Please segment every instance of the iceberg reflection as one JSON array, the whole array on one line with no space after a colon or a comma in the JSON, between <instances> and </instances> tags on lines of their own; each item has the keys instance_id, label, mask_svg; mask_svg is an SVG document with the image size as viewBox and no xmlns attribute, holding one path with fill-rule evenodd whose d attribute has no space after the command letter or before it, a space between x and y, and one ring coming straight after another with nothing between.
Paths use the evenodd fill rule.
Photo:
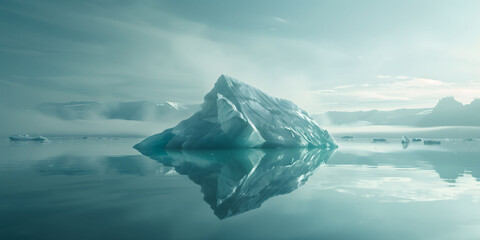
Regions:
<instances>
[{"instance_id":1,"label":"iceberg reflection","mask_svg":"<svg viewBox=\"0 0 480 240\"><path fill-rule=\"evenodd\" d=\"M188 176L192 181L201 186L201 190L204 195L204 199L211 207L218 218L223 219L260 207L263 202L270 198L278 195L290 193L305 183L315 170L332 156L335 150L305 149L244 149L240 150L197 150L193 151L179 150L169 150L151 155L149 157L160 162L166 166L172 166L179 174Z\"/></svg>"}]
</instances>

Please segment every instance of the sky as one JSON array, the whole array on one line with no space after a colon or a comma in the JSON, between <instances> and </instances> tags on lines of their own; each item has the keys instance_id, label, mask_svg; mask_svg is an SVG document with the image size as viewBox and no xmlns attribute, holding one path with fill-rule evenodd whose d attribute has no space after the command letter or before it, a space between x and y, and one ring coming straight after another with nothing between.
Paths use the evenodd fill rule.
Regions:
<instances>
[{"instance_id":1,"label":"sky","mask_svg":"<svg viewBox=\"0 0 480 240\"><path fill-rule=\"evenodd\" d=\"M313 115L331 110L358 110L433 107L440 98L451 96L466 104L480 95L480 1L388 1L342 1L236 1L224 0L202 1L55 1L1 0L0 5L0 106L2 114L18 109L26 109L43 102L96 101L174 101L182 103L200 103L221 74L226 74L259 88L271 95L292 100Z\"/></svg>"}]
</instances>

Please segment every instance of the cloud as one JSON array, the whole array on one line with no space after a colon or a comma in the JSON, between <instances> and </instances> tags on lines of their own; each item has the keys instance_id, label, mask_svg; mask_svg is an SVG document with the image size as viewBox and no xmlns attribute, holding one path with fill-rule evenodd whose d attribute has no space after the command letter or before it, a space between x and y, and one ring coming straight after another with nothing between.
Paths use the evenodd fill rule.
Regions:
<instances>
[{"instance_id":1,"label":"cloud","mask_svg":"<svg viewBox=\"0 0 480 240\"><path fill-rule=\"evenodd\" d=\"M393 77L389 75L388 75L377 75L377 78L382 79L389 79Z\"/></svg>"},{"instance_id":2,"label":"cloud","mask_svg":"<svg viewBox=\"0 0 480 240\"><path fill-rule=\"evenodd\" d=\"M440 87L444 87L453 85L453 83L445 82L437 80L426 78L415 77L401 76L397 76L396 79L400 79L403 81L396 81L389 83L384 84L388 87L396 87L415 88L419 88Z\"/></svg>"},{"instance_id":3,"label":"cloud","mask_svg":"<svg viewBox=\"0 0 480 240\"><path fill-rule=\"evenodd\" d=\"M395 76L396 79L410 79L410 77L402 75L398 76Z\"/></svg>"},{"instance_id":4,"label":"cloud","mask_svg":"<svg viewBox=\"0 0 480 240\"><path fill-rule=\"evenodd\" d=\"M396 81L389 84L396 85L400 85L421 86L438 86L445 85L443 86L452 85L452 83L451 83L433 79L418 77L413 77L402 75L397 76L385 75L377 75L376 78L379 79L389 79L404 80L408 80L406 81Z\"/></svg>"},{"instance_id":5,"label":"cloud","mask_svg":"<svg viewBox=\"0 0 480 240\"><path fill-rule=\"evenodd\" d=\"M205 94L209 91L220 74L225 73L260 88L275 96L290 99L301 106L308 108L313 101L305 92L318 82L323 84L327 82L323 76L342 71L341 63L349 62L353 58L339 49L329 47L304 39L273 35L269 32L246 34L232 29L226 30L198 21L193 21L154 7L137 5L133 7L115 7L115 11L108 10L103 6L92 3L73 7L66 3L58 5L52 3L40 4L32 2L30 8L13 10L22 18L34 19L49 27L48 31L34 26L18 25L8 36L17 41L10 41L15 45L2 47L8 49L27 49L44 53L41 57L29 58L19 56L16 51L5 57L9 64L16 64L12 71L0 73L0 89L6 83L19 83L29 87L12 89L16 92L9 95L23 95L26 108L41 102L81 100L104 101L115 100L140 100L161 101L168 100L186 103L201 102ZM20 80L11 78L11 75L25 74L24 79ZM275 21L281 23L289 23L285 18L275 17ZM15 71L15 69L23 69L29 65L28 71ZM68 17L72 21L61 21ZM36 44L31 44L34 38Z\"/></svg>"},{"instance_id":6,"label":"cloud","mask_svg":"<svg viewBox=\"0 0 480 240\"><path fill-rule=\"evenodd\" d=\"M372 91L355 91L347 93L344 95L351 96L361 99L377 100L390 101L404 101L411 100L411 98L400 96L393 96Z\"/></svg>"},{"instance_id":7,"label":"cloud","mask_svg":"<svg viewBox=\"0 0 480 240\"><path fill-rule=\"evenodd\" d=\"M289 23L286 19L278 17L273 17L273 21L274 20L281 23Z\"/></svg>"},{"instance_id":8,"label":"cloud","mask_svg":"<svg viewBox=\"0 0 480 240\"><path fill-rule=\"evenodd\" d=\"M356 86L355 84L351 84L347 85L343 85L334 87L334 89L339 89L352 88Z\"/></svg>"},{"instance_id":9,"label":"cloud","mask_svg":"<svg viewBox=\"0 0 480 240\"><path fill-rule=\"evenodd\" d=\"M454 83L427 78L406 76L377 75L377 79L384 80L380 82L358 85L340 85L330 89L326 89L311 91L311 93L317 95L321 102L327 99L340 99L338 105L348 106L346 108L338 107L334 110L350 110L348 103L354 102L358 106L370 105L375 103L377 105L376 109L387 109L425 107L433 107L439 99L448 96L454 96L460 101L467 103L480 96L480 87L473 82L462 84ZM367 110L372 109L372 107L361 108Z\"/></svg>"}]
</instances>

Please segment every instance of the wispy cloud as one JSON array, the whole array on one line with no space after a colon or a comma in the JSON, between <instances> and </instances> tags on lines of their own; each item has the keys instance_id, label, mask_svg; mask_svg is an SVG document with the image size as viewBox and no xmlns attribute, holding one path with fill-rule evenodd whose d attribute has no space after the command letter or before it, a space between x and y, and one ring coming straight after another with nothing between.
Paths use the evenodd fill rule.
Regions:
<instances>
[{"instance_id":1,"label":"wispy cloud","mask_svg":"<svg viewBox=\"0 0 480 240\"><path fill-rule=\"evenodd\" d=\"M273 20L277 22L284 23L288 23L290 22L286 20L286 19L278 17L273 17Z\"/></svg>"},{"instance_id":2,"label":"wispy cloud","mask_svg":"<svg viewBox=\"0 0 480 240\"><path fill-rule=\"evenodd\" d=\"M396 79L411 79L411 77L402 75L398 76L395 76Z\"/></svg>"},{"instance_id":3,"label":"wispy cloud","mask_svg":"<svg viewBox=\"0 0 480 240\"><path fill-rule=\"evenodd\" d=\"M374 100L391 101L406 101L411 100L411 98L402 96L395 96L389 95L385 93L373 91L366 90L362 90L360 91L341 92L338 94L342 95L354 97L360 99Z\"/></svg>"},{"instance_id":4,"label":"wispy cloud","mask_svg":"<svg viewBox=\"0 0 480 240\"><path fill-rule=\"evenodd\" d=\"M342 99L338 102L354 102L359 106L369 104L376 103L378 109L386 108L387 109L409 107L433 107L436 102L441 98L449 96L453 96L465 103L469 102L480 96L480 87L473 82L464 84L455 83L427 78L421 77L414 77L402 75L397 76L387 75L377 75L376 78L383 80L380 82L357 85L341 85L328 89L324 89L313 91L311 93L318 95L320 99Z\"/></svg>"},{"instance_id":5,"label":"wispy cloud","mask_svg":"<svg viewBox=\"0 0 480 240\"><path fill-rule=\"evenodd\" d=\"M401 76L398 76L394 77L395 81L386 83L385 82L385 86L390 87L397 87L418 88L437 87L442 86L449 86L453 85L453 83L447 82L442 81L433 79L418 77Z\"/></svg>"},{"instance_id":6,"label":"wispy cloud","mask_svg":"<svg viewBox=\"0 0 480 240\"><path fill-rule=\"evenodd\" d=\"M393 77L389 75L388 75L377 75L377 78L382 79L389 79Z\"/></svg>"},{"instance_id":7,"label":"wispy cloud","mask_svg":"<svg viewBox=\"0 0 480 240\"><path fill-rule=\"evenodd\" d=\"M357 86L354 84L351 84L347 85L342 85L334 87L334 89L340 89L351 88Z\"/></svg>"}]
</instances>

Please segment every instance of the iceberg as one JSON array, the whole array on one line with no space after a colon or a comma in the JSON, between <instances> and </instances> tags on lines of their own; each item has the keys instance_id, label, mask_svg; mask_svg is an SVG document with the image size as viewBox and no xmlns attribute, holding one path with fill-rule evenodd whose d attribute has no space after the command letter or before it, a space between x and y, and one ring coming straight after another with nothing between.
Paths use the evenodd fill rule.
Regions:
<instances>
[{"instance_id":1,"label":"iceberg","mask_svg":"<svg viewBox=\"0 0 480 240\"><path fill-rule=\"evenodd\" d=\"M221 74L214 87L204 98L202 109L189 118L181 122L176 126L146 139L134 146L138 150L143 153L152 152L167 148L185 149L218 148L269 148L292 147L332 149L337 147L336 143L327 130L322 129L305 111L290 101L270 96L260 90L240 81Z\"/></svg>"},{"instance_id":2,"label":"iceberg","mask_svg":"<svg viewBox=\"0 0 480 240\"><path fill-rule=\"evenodd\" d=\"M403 149L407 149L411 141L407 136L402 136L401 144L402 144Z\"/></svg>"},{"instance_id":3,"label":"iceberg","mask_svg":"<svg viewBox=\"0 0 480 240\"><path fill-rule=\"evenodd\" d=\"M354 137L352 136L344 136L340 138L343 140L350 141L354 139Z\"/></svg>"},{"instance_id":4,"label":"iceberg","mask_svg":"<svg viewBox=\"0 0 480 240\"><path fill-rule=\"evenodd\" d=\"M32 136L25 134L23 135L13 135L8 138L12 141L31 141L44 142L48 142L48 139L46 137L40 136Z\"/></svg>"},{"instance_id":5,"label":"iceberg","mask_svg":"<svg viewBox=\"0 0 480 240\"><path fill-rule=\"evenodd\" d=\"M401 144L402 143L410 143L410 139L406 136L402 136Z\"/></svg>"}]
</instances>

